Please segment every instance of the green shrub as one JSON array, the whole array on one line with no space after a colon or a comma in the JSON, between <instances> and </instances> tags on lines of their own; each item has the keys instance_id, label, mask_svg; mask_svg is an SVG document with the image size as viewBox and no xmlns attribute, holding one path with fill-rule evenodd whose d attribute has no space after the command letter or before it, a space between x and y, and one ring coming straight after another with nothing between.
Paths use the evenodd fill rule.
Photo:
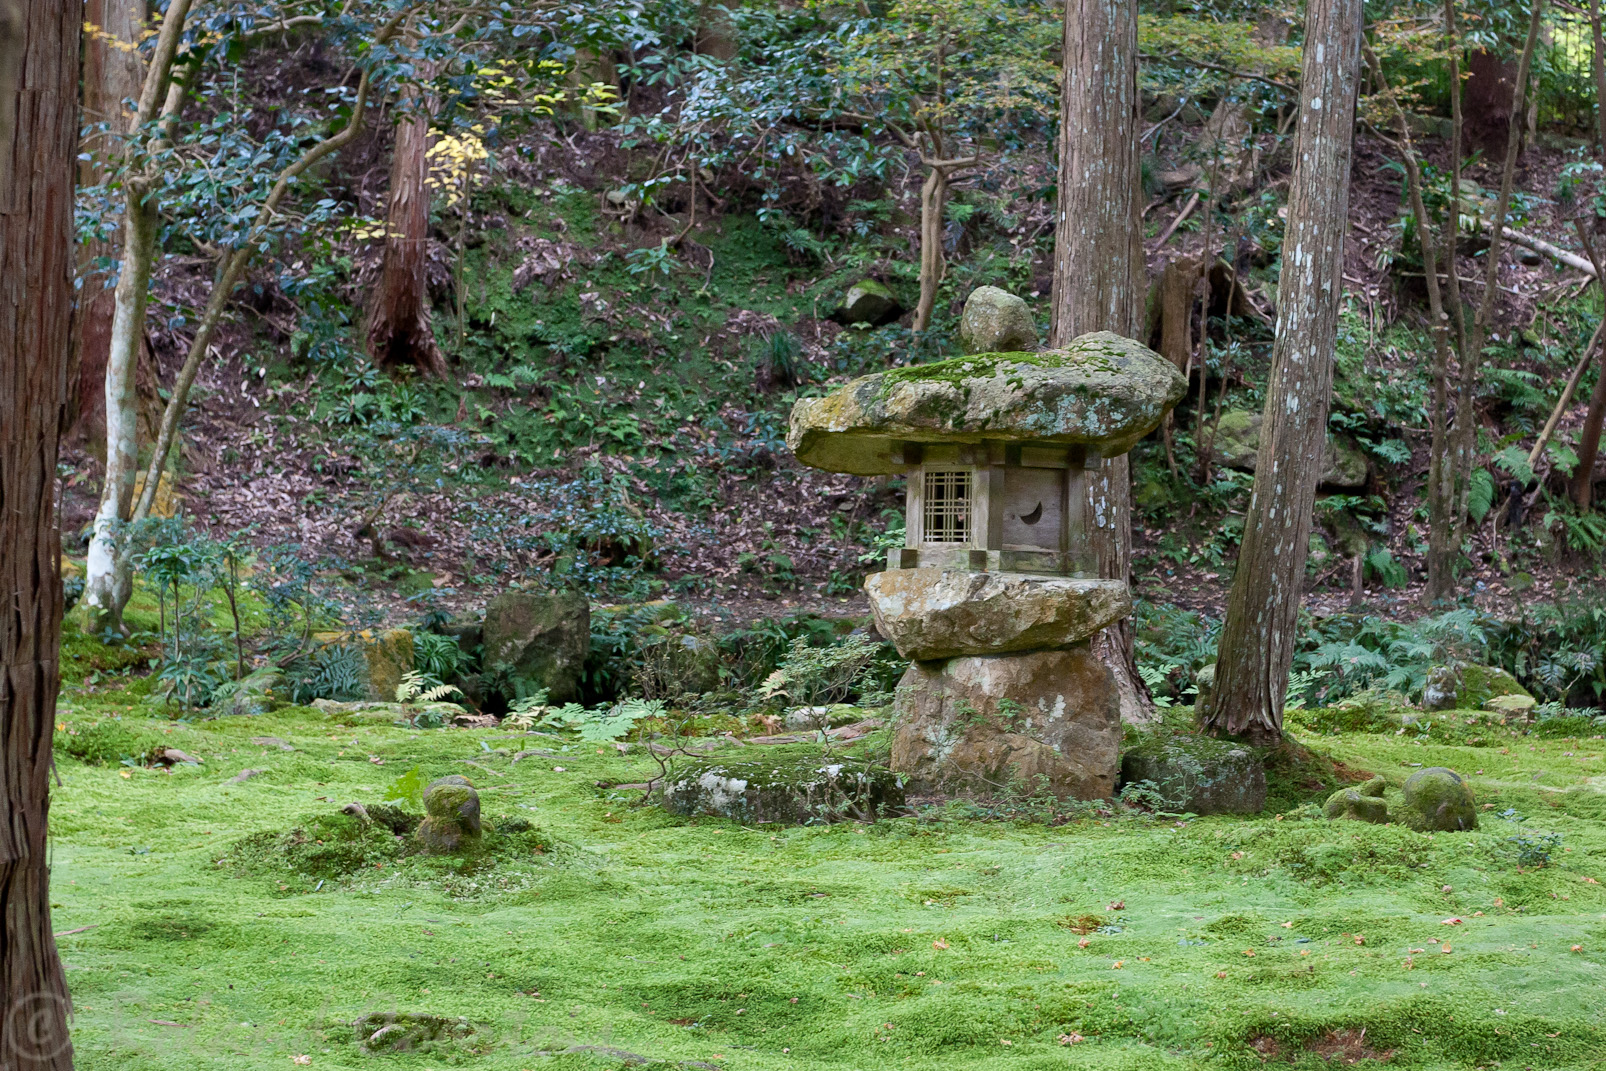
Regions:
<instances>
[{"instance_id":1,"label":"green shrub","mask_svg":"<svg viewBox=\"0 0 1606 1071\"><path fill-rule=\"evenodd\" d=\"M356 701L366 697L367 691L364 681L367 665L363 652L354 645L337 644L324 647L294 662L287 671L293 703L306 705L317 699L333 701Z\"/></svg>"}]
</instances>

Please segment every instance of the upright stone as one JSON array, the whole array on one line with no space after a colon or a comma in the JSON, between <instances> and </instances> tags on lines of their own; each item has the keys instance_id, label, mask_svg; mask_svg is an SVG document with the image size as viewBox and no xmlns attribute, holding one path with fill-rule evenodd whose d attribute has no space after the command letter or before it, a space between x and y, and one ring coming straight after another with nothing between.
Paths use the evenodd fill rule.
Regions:
<instances>
[{"instance_id":1,"label":"upright stone","mask_svg":"<svg viewBox=\"0 0 1606 1071\"><path fill-rule=\"evenodd\" d=\"M484 663L488 669L508 668L517 676L547 691L549 700L560 704L578 698L581 673L590 648L590 614L587 600L577 593L540 594L524 592L508 592L494 598L487 607L483 629Z\"/></svg>"},{"instance_id":2,"label":"upright stone","mask_svg":"<svg viewBox=\"0 0 1606 1071\"><path fill-rule=\"evenodd\" d=\"M426 851L447 854L458 853L479 843L482 832L479 797L471 782L459 775L448 775L431 783L422 793L426 816L414 834Z\"/></svg>"},{"instance_id":3,"label":"upright stone","mask_svg":"<svg viewBox=\"0 0 1606 1071\"><path fill-rule=\"evenodd\" d=\"M1035 351L1038 347L1038 334L1029 308L1023 299L997 287L983 286L973 291L967 300L962 316L959 331L961 344L967 354Z\"/></svg>"}]
</instances>

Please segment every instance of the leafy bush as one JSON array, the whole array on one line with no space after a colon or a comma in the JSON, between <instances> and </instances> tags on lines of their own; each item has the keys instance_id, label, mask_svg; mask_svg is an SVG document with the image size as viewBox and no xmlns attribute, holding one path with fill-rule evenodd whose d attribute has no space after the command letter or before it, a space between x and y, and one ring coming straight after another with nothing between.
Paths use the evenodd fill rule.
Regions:
<instances>
[{"instance_id":1,"label":"leafy bush","mask_svg":"<svg viewBox=\"0 0 1606 1071\"><path fill-rule=\"evenodd\" d=\"M318 699L340 702L355 701L366 697L364 678L367 668L365 655L358 647L348 644L333 644L321 648L291 664L286 674L290 684L292 703L306 705Z\"/></svg>"},{"instance_id":2,"label":"leafy bush","mask_svg":"<svg viewBox=\"0 0 1606 1071\"><path fill-rule=\"evenodd\" d=\"M801 707L823 707L845 702L854 696L863 706L880 706L890 701L890 694L879 686L878 663L887 659L884 646L864 636L850 636L838 644L822 647L811 646L801 637L795 640L779 667L764 681L759 692L764 699L783 697Z\"/></svg>"}]
</instances>

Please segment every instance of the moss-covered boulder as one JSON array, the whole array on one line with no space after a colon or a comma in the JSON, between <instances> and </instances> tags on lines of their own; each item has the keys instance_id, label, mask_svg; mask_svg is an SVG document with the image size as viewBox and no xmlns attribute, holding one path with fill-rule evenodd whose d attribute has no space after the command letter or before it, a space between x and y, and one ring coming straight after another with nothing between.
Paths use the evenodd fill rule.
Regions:
<instances>
[{"instance_id":1,"label":"moss-covered boulder","mask_svg":"<svg viewBox=\"0 0 1606 1071\"><path fill-rule=\"evenodd\" d=\"M487 606L483 628L483 663L488 670L506 669L533 686L546 689L550 702L564 703L578 698L582 670L590 649L590 608L584 596L573 592L552 593L508 592L494 598Z\"/></svg>"},{"instance_id":2,"label":"moss-covered boulder","mask_svg":"<svg viewBox=\"0 0 1606 1071\"><path fill-rule=\"evenodd\" d=\"M902 473L902 444L912 442L1026 443L1086 446L1091 453L1109 458L1124 453L1158 426L1166 411L1180 400L1186 390L1182 375L1171 363L1140 343L1105 331L1080 336L1060 350L988 353L884 371L857 379L823 397L800 400L792 410L787 442L801 463L817 468L860 475Z\"/></svg>"},{"instance_id":3,"label":"moss-covered boulder","mask_svg":"<svg viewBox=\"0 0 1606 1071\"><path fill-rule=\"evenodd\" d=\"M1375 777L1360 786L1344 788L1333 793L1324 804L1324 814L1329 820L1347 819L1363 821L1378 824L1387 824L1390 820L1389 807L1384 795L1387 786L1383 778Z\"/></svg>"},{"instance_id":4,"label":"moss-covered boulder","mask_svg":"<svg viewBox=\"0 0 1606 1071\"><path fill-rule=\"evenodd\" d=\"M267 713L289 704L291 688L285 672L277 667L269 666L254 671L238 682L220 703L216 703L217 713L224 715L253 716Z\"/></svg>"},{"instance_id":5,"label":"moss-covered boulder","mask_svg":"<svg viewBox=\"0 0 1606 1071\"><path fill-rule=\"evenodd\" d=\"M1121 762L1122 784L1149 782L1160 796L1164 809L1178 813L1211 814L1254 814L1265 807L1267 788L1265 769L1260 755L1246 746L1205 736L1157 733L1127 751Z\"/></svg>"},{"instance_id":6,"label":"moss-covered boulder","mask_svg":"<svg viewBox=\"0 0 1606 1071\"><path fill-rule=\"evenodd\" d=\"M1403 801L1396 816L1402 823L1420 831L1463 831L1476 829L1478 825L1476 805L1470 788L1455 771L1441 767L1431 767L1416 771L1402 786Z\"/></svg>"},{"instance_id":7,"label":"moss-covered boulder","mask_svg":"<svg viewBox=\"0 0 1606 1071\"><path fill-rule=\"evenodd\" d=\"M959 327L960 342L967 354L1031 351L1038 347L1038 334L1029 308L1023 299L997 287L983 286L973 291L966 302Z\"/></svg>"},{"instance_id":8,"label":"moss-covered boulder","mask_svg":"<svg viewBox=\"0 0 1606 1071\"><path fill-rule=\"evenodd\" d=\"M1224 465L1251 472L1256 469L1263 413L1247 410L1230 410L1222 414L1211 450ZM1327 436L1323 457L1323 467L1319 482L1323 486L1339 488L1355 488L1365 486L1368 475L1368 461L1366 455L1353 440L1330 432Z\"/></svg>"},{"instance_id":9,"label":"moss-covered boulder","mask_svg":"<svg viewBox=\"0 0 1606 1071\"><path fill-rule=\"evenodd\" d=\"M873 279L863 279L850 287L845 294L841 304L832 316L835 321L847 326L877 327L895 321L905 310L895 295L887 286Z\"/></svg>"},{"instance_id":10,"label":"moss-covered boulder","mask_svg":"<svg viewBox=\"0 0 1606 1071\"><path fill-rule=\"evenodd\" d=\"M815 756L801 759L699 764L677 772L664 789L663 805L669 812L684 815L709 815L747 823L814 824L843 820L869 820L902 806L904 797L900 779L886 768L857 759Z\"/></svg>"},{"instance_id":11,"label":"moss-covered boulder","mask_svg":"<svg viewBox=\"0 0 1606 1071\"><path fill-rule=\"evenodd\" d=\"M1476 664L1466 664L1461 667L1461 685L1458 697L1458 708L1463 709L1498 709L1490 706L1492 700L1510 697L1532 700L1533 696L1508 672L1501 668Z\"/></svg>"},{"instance_id":12,"label":"moss-covered boulder","mask_svg":"<svg viewBox=\"0 0 1606 1071\"><path fill-rule=\"evenodd\" d=\"M482 832L479 796L471 782L460 775L449 775L434 781L425 788L422 796L426 816L415 832L416 840L425 851L440 854L460 853L478 846Z\"/></svg>"}]
</instances>

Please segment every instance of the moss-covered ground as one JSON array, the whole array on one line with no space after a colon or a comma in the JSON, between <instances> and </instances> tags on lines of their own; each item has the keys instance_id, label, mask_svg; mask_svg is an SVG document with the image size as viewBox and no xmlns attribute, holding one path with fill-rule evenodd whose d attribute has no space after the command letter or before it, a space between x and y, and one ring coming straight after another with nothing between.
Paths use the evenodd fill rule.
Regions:
<instances>
[{"instance_id":1,"label":"moss-covered ground","mask_svg":"<svg viewBox=\"0 0 1606 1071\"><path fill-rule=\"evenodd\" d=\"M1477 833L1425 835L1394 826L1324 822L1310 805L1250 818L1171 819L1108 811L1056 826L987 819L959 805L880 823L775 829L672 817L604 784L645 780L655 767L646 754L497 729L421 731L330 717L304 707L256 718L172 722L128 678L102 675L64 690L53 813L55 926L76 1005L74 1039L82 1069L345 1067L537 1069L637 1067L639 1060L731 1069L1317 1067L1362 1057L1411 1068L1582 1068L1599 1066L1606 952L1606 834L1606 740L1542 739L1492 727L1474 747L1390 732L1311 735L1306 742L1348 765L1399 781L1420 764L1455 767L1474 785L1483 824ZM344 802L379 803L394 780L417 766L425 777L464 773L479 787L488 824L524 817L536 828L470 865L386 851L386 837L316 846ZM475 1031L407 1054L365 1054L349 1023L392 1013L465 1017ZM142 742L161 741L205 761L166 772L121 763ZM1559 833L1547 867L1519 866L1514 836Z\"/></svg>"}]
</instances>

